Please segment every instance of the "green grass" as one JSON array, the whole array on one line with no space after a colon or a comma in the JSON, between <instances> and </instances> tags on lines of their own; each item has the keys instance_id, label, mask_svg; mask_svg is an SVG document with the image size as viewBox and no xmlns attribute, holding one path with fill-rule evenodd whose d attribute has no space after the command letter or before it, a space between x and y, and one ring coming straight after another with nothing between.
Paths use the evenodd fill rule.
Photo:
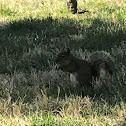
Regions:
<instances>
[{"instance_id":1,"label":"green grass","mask_svg":"<svg viewBox=\"0 0 126 126\"><path fill-rule=\"evenodd\" d=\"M126 6L126 0L101 0L97 1L91 0L78 0L78 11L85 10L89 10L89 13L72 15L68 12L65 0L45 0L43 6L39 0L0 0L0 126L67 126L126 126L126 57ZM80 57L89 56L93 52L97 50L104 50L109 52L115 58L115 62L117 69L116 77L108 81L109 88L102 90L103 95L99 96L76 96L77 91L73 88L69 79L68 74L54 70L56 56L61 49L66 46L70 47L73 52Z\"/></svg>"}]
</instances>

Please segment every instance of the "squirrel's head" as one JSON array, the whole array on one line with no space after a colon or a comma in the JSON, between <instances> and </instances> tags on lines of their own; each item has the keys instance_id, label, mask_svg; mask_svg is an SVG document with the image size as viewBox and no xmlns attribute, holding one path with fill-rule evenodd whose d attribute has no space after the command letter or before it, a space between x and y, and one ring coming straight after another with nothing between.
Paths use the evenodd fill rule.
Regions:
<instances>
[{"instance_id":1,"label":"squirrel's head","mask_svg":"<svg viewBox=\"0 0 126 126\"><path fill-rule=\"evenodd\" d=\"M56 59L56 68L57 70L61 69L61 70L65 71L66 68L70 65L72 57L72 55L69 48L65 48L67 49L63 49L58 55Z\"/></svg>"}]
</instances>

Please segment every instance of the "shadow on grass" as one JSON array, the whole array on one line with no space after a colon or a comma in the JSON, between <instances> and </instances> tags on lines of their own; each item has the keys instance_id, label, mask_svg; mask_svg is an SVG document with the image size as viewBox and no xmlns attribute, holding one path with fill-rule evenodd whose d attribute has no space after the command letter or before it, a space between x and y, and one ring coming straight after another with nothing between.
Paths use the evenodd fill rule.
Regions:
<instances>
[{"instance_id":1,"label":"shadow on grass","mask_svg":"<svg viewBox=\"0 0 126 126\"><path fill-rule=\"evenodd\" d=\"M54 19L50 17L46 18L48 19L44 19L38 20L28 19L24 20L11 22L11 23L4 27L0 27L0 54L1 60L0 69L1 73L14 73L14 71L19 72L31 72L32 67L33 68L37 70L41 70L43 71L52 69L54 62L55 57L57 53L62 47L67 46L68 46L74 50L76 50L80 49L84 50L86 49L90 51L95 50L109 50L115 46L120 46L122 41L126 41L126 32L125 25L122 23L114 23L107 21L103 21L99 19L95 19L92 24L91 26L83 26L77 21L70 19L60 18ZM24 96L24 94L20 95ZM27 92L26 95L28 95Z\"/></svg>"},{"instance_id":2,"label":"shadow on grass","mask_svg":"<svg viewBox=\"0 0 126 126\"><path fill-rule=\"evenodd\" d=\"M9 46L9 47L13 49L17 49L17 47L21 47L29 46L30 48L35 46L36 45L41 44L44 46L48 46L49 49L51 49L50 45L52 45L57 48L62 48L60 47L64 45L64 43L72 48L72 47L77 49L79 48L93 50L99 49L99 50L103 49L106 50L110 49L114 46L116 45L120 45L120 42L126 40L125 34L126 32L125 25L122 23L113 23L109 21L104 21L99 19L95 19L90 27L85 26L81 26L78 21L70 19L60 18L54 19L50 17L46 18L48 19L43 19L39 20L35 19L36 20L30 19L23 20L17 21L15 21L11 23L3 29L2 26L0 29L1 37L0 39L1 49L4 48ZM78 35L82 35L81 37ZM31 43L28 41L32 41ZM76 37L73 36L76 35ZM60 41L58 41L59 38Z\"/></svg>"},{"instance_id":3,"label":"shadow on grass","mask_svg":"<svg viewBox=\"0 0 126 126\"><path fill-rule=\"evenodd\" d=\"M23 69L27 69L29 65L30 66L35 67L39 66L38 70L39 68L43 69L45 68L40 66L45 66L46 69L49 65L47 62L51 62L51 64L56 51L56 49L60 49L66 45L75 50L75 49L79 49L81 48L83 50L87 49L92 51L93 50L109 50L116 45L117 47L122 41L126 41L125 33L126 33L125 25L122 23L118 23L106 22L99 19L95 19L90 27L85 26L81 26L78 21L77 21L70 19L59 18L55 19L49 17L46 19L37 20L29 19L19 21L15 21L11 23L7 26L3 28L2 26L0 29L0 35L1 33L0 42L0 55L5 55L5 54L9 57L14 59L15 60L21 60L22 57L24 57L24 53L28 53L30 49L32 53L34 52L35 48L43 48L43 51L52 53L50 57L45 54L41 55L43 56L38 56L36 60L35 56L30 56L29 59L32 58L34 59L31 61L39 61L38 63L34 62L30 64L28 64L27 59L24 64L26 65L21 66L21 68L26 67ZM16 65L16 69L20 68L21 64L17 66L16 64L20 64L16 62L14 66Z\"/></svg>"}]
</instances>

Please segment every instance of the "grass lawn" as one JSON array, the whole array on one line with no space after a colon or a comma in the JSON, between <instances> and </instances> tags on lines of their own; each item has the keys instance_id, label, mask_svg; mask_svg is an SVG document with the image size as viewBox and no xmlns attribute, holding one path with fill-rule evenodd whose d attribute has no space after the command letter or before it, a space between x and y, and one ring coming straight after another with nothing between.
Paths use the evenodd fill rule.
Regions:
<instances>
[{"instance_id":1,"label":"grass lawn","mask_svg":"<svg viewBox=\"0 0 126 126\"><path fill-rule=\"evenodd\" d=\"M66 0L45 0L43 5L41 0L0 0L0 126L125 126L126 124L126 0L78 0L78 11L86 10L90 11L83 14L72 14L67 11ZM103 95L90 97L91 96L77 96L75 90L73 90L67 73L54 70L56 54L64 47L70 47L73 53L74 53L80 57L89 56L93 51L102 50L109 52L114 57L117 70L116 76L108 82L110 88L103 90Z\"/></svg>"}]
</instances>

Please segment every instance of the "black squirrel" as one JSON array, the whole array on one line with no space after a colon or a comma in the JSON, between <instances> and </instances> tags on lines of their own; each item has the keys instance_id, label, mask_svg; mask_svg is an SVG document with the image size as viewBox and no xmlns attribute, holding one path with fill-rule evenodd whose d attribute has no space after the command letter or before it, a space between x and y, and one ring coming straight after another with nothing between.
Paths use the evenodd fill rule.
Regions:
<instances>
[{"instance_id":1,"label":"black squirrel","mask_svg":"<svg viewBox=\"0 0 126 126\"><path fill-rule=\"evenodd\" d=\"M108 74L110 75L110 76L114 74L115 67L114 64L114 60L108 52L102 51L97 51L90 56L90 60L89 61L83 60L78 58L72 54L69 48L62 50L58 55L56 59L56 68L57 70L61 70L65 72L69 72L70 74L70 80L75 84L74 86L78 83L79 83L81 87L87 87L87 88L92 86L92 80L98 78L105 79Z\"/></svg>"},{"instance_id":2,"label":"black squirrel","mask_svg":"<svg viewBox=\"0 0 126 126\"><path fill-rule=\"evenodd\" d=\"M67 0L67 6L68 10L72 12L73 14L77 14L75 13L79 14L83 14L90 11L86 10L83 10L78 12L77 5L77 0Z\"/></svg>"},{"instance_id":3,"label":"black squirrel","mask_svg":"<svg viewBox=\"0 0 126 126\"><path fill-rule=\"evenodd\" d=\"M77 13L77 0L67 0L67 4L68 10L70 10L73 14Z\"/></svg>"}]
</instances>

